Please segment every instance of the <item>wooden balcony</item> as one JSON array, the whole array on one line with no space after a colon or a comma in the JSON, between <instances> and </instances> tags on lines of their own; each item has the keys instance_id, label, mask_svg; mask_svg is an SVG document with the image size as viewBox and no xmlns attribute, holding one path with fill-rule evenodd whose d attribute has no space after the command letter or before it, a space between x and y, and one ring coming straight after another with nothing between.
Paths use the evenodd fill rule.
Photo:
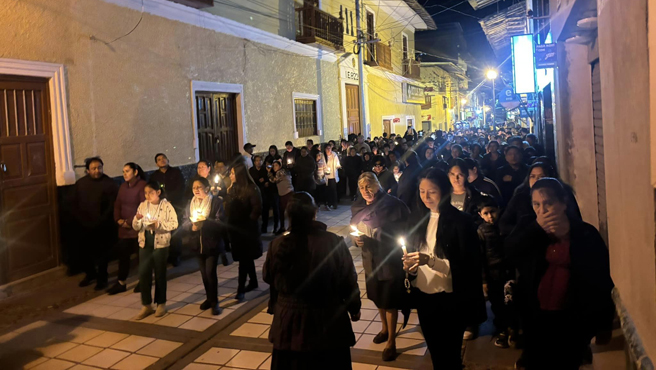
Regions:
<instances>
[{"instance_id":1,"label":"wooden balcony","mask_svg":"<svg viewBox=\"0 0 656 370\"><path fill-rule=\"evenodd\" d=\"M307 44L318 44L330 47L336 50L344 51L343 41L344 27L343 20L329 14L313 6L305 6L300 8L296 8L296 41Z\"/></svg>"},{"instance_id":2,"label":"wooden balcony","mask_svg":"<svg viewBox=\"0 0 656 370\"><path fill-rule=\"evenodd\" d=\"M403 76L409 78L416 80L420 80L420 62L417 61L412 59L407 59L403 61Z\"/></svg>"},{"instance_id":3,"label":"wooden balcony","mask_svg":"<svg viewBox=\"0 0 656 370\"><path fill-rule=\"evenodd\" d=\"M381 42L376 42L378 43L368 44L365 61L365 64L369 65L373 67L379 67L391 71L393 70L392 65L392 55L390 46L386 44Z\"/></svg>"}]
</instances>

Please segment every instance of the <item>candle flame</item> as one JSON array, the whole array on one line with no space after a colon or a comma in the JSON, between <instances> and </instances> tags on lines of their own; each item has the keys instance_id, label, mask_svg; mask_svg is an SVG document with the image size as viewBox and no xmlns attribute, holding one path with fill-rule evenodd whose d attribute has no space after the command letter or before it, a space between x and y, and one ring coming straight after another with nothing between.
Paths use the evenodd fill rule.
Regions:
<instances>
[{"instance_id":1,"label":"candle flame","mask_svg":"<svg viewBox=\"0 0 656 370\"><path fill-rule=\"evenodd\" d=\"M358 230L356 226L354 225L350 225L351 229L355 232L359 231Z\"/></svg>"},{"instance_id":2,"label":"candle flame","mask_svg":"<svg viewBox=\"0 0 656 370\"><path fill-rule=\"evenodd\" d=\"M398 243L402 246L405 246L405 239L402 237L398 239Z\"/></svg>"},{"instance_id":3,"label":"candle flame","mask_svg":"<svg viewBox=\"0 0 656 370\"><path fill-rule=\"evenodd\" d=\"M218 183L220 178L218 174L217 174L214 179L214 182L217 183Z\"/></svg>"},{"instance_id":4,"label":"candle flame","mask_svg":"<svg viewBox=\"0 0 656 370\"><path fill-rule=\"evenodd\" d=\"M287 161L288 164L291 164L292 162L291 158L290 160L289 158Z\"/></svg>"}]
</instances>

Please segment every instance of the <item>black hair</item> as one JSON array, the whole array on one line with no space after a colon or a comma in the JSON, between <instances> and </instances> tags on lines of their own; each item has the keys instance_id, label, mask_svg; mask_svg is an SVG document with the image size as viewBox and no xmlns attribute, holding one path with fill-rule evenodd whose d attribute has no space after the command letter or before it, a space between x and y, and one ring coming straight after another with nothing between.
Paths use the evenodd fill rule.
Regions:
<instances>
[{"instance_id":1,"label":"black hair","mask_svg":"<svg viewBox=\"0 0 656 370\"><path fill-rule=\"evenodd\" d=\"M506 141L510 144L514 141L518 141L523 142L523 139L521 137L517 136L513 136L511 137Z\"/></svg>"},{"instance_id":2,"label":"black hair","mask_svg":"<svg viewBox=\"0 0 656 370\"><path fill-rule=\"evenodd\" d=\"M481 171L480 170L480 165L477 161L470 158L467 158L463 160L467 166L467 168L471 170L472 169L476 168L478 170L478 174L481 175L482 175Z\"/></svg>"},{"instance_id":3,"label":"black hair","mask_svg":"<svg viewBox=\"0 0 656 370\"><path fill-rule=\"evenodd\" d=\"M489 145L495 144L499 149L500 145L498 141L496 140L490 140L487 145L488 145L489 148Z\"/></svg>"},{"instance_id":4,"label":"black hair","mask_svg":"<svg viewBox=\"0 0 656 370\"><path fill-rule=\"evenodd\" d=\"M460 158L455 158L447 168L447 172L449 172L452 168L456 167L460 168L461 172L465 175L465 184L469 184L467 179L469 167L465 161L466 160L464 160Z\"/></svg>"},{"instance_id":5,"label":"black hair","mask_svg":"<svg viewBox=\"0 0 656 370\"><path fill-rule=\"evenodd\" d=\"M402 155L402 159L410 165L408 166L414 166L412 165L418 166L419 164L419 159L417 153L413 150L408 150Z\"/></svg>"},{"instance_id":6,"label":"black hair","mask_svg":"<svg viewBox=\"0 0 656 370\"><path fill-rule=\"evenodd\" d=\"M479 150L482 150L482 148L480 144L475 142L473 143L472 144L471 142L470 147L473 152L473 148L478 146Z\"/></svg>"},{"instance_id":7,"label":"black hair","mask_svg":"<svg viewBox=\"0 0 656 370\"><path fill-rule=\"evenodd\" d=\"M93 157L85 159L85 166L86 170L89 170L91 163L95 162L99 162L102 166L104 166L104 162L102 160L99 156L94 156L96 157Z\"/></svg>"},{"instance_id":8,"label":"black hair","mask_svg":"<svg viewBox=\"0 0 656 370\"><path fill-rule=\"evenodd\" d=\"M513 145L508 145L504 150L504 155L508 153L511 150L516 150L521 154L523 155L523 150L518 147L519 146Z\"/></svg>"},{"instance_id":9,"label":"black hair","mask_svg":"<svg viewBox=\"0 0 656 370\"><path fill-rule=\"evenodd\" d=\"M306 141L306 145L308 142L311 143L313 146L314 142L312 139L311 139L307 139Z\"/></svg>"},{"instance_id":10,"label":"black hair","mask_svg":"<svg viewBox=\"0 0 656 370\"><path fill-rule=\"evenodd\" d=\"M435 140L431 137L430 136L426 138L425 141L428 142L434 142Z\"/></svg>"},{"instance_id":11,"label":"black hair","mask_svg":"<svg viewBox=\"0 0 656 370\"><path fill-rule=\"evenodd\" d=\"M554 178L549 177L545 177L537 181L531 189L531 195L536 191L541 190L545 191L549 197L553 197L563 204L567 204L568 196L567 192L564 187L562 183L558 180Z\"/></svg>"},{"instance_id":12,"label":"black hair","mask_svg":"<svg viewBox=\"0 0 656 370\"><path fill-rule=\"evenodd\" d=\"M261 155L254 155L253 157L253 161L258 158L263 159Z\"/></svg>"},{"instance_id":13,"label":"black hair","mask_svg":"<svg viewBox=\"0 0 656 370\"><path fill-rule=\"evenodd\" d=\"M530 138L536 141L537 143L538 139L536 135L531 133L532 134L527 134L526 137L527 141Z\"/></svg>"},{"instance_id":14,"label":"black hair","mask_svg":"<svg viewBox=\"0 0 656 370\"><path fill-rule=\"evenodd\" d=\"M208 179L199 176L199 177L194 178L192 182L192 188L193 186L193 182L197 182L195 181L201 182L201 183L205 188L209 188L210 187L210 183Z\"/></svg>"},{"instance_id":15,"label":"black hair","mask_svg":"<svg viewBox=\"0 0 656 370\"><path fill-rule=\"evenodd\" d=\"M283 294L298 294L302 296L308 293L304 290L311 286L306 281L317 273L328 272L321 267L316 271L311 271L311 256L308 235L316 231L313 225L317 209L316 203L310 194L303 192L298 192L293 194L285 210L290 223L289 234L282 237L277 254L271 266L272 273L276 278L276 288ZM331 283L330 279L324 279L317 276L312 280L319 285L321 290L325 291Z\"/></svg>"},{"instance_id":16,"label":"black hair","mask_svg":"<svg viewBox=\"0 0 656 370\"><path fill-rule=\"evenodd\" d=\"M166 154L162 153L157 153L154 158L155 158L155 161L156 163L159 156L164 156L168 161L168 156L167 158Z\"/></svg>"},{"instance_id":17,"label":"black hair","mask_svg":"<svg viewBox=\"0 0 656 370\"><path fill-rule=\"evenodd\" d=\"M212 169L212 165L210 161L205 159L201 159L197 164L204 163L210 170ZM217 160L216 162L221 162L226 163L221 160Z\"/></svg>"},{"instance_id":18,"label":"black hair","mask_svg":"<svg viewBox=\"0 0 656 370\"><path fill-rule=\"evenodd\" d=\"M271 145L269 148L269 153L271 149L273 149L277 152L275 153L278 154L278 149L276 145Z\"/></svg>"},{"instance_id":19,"label":"black hair","mask_svg":"<svg viewBox=\"0 0 656 370\"><path fill-rule=\"evenodd\" d=\"M303 150L305 150L309 152L308 147L306 146L304 146L300 148L301 152Z\"/></svg>"},{"instance_id":20,"label":"black hair","mask_svg":"<svg viewBox=\"0 0 656 370\"><path fill-rule=\"evenodd\" d=\"M463 153L463 149L462 145L458 144L454 144L451 146L451 150L455 149L459 149L461 153L462 151Z\"/></svg>"},{"instance_id":21,"label":"black hair","mask_svg":"<svg viewBox=\"0 0 656 370\"><path fill-rule=\"evenodd\" d=\"M477 205L477 209L480 213L484 208L489 207L499 209L499 205L497 201L493 196L485 194L486 195L481 195L481 196Z\"/></svg>"},{"instance_id":22,"label":"black hair","mask_svg":"<svg viewBox=\"0 0 656 370\"><path fill-rule=\"evenodd\" d=\"M148 187L156 191L158 190L162 191L161 192L159 196L161 200L162 199L166 198L166 194L164 185L159 183L158 181L150 179L152 180L148 181L145 187Z\"/></svg>"},{"instance_id":23,"label":"black hair","mask_svg":"<svg viewBox=\"0 0 656 370\"><path fill-rule=\"evenodd\" d=\"M137 171L137 177L138 175L141 179L145 179L145 174L142 168L137 164L133 162L129 162L125 164L124 167L126 166L130 167L133 171Z\"/></svg>"},{"instance_id":24,"label":"black hair","mask_svg":"<svg viewBox=\"0 0 656 370\"><path fill-rule=\"evenodd\" d=\"M390 149L390 145L386 143L386 144L383 145L383 150L386 148Z\"/></svg>"},{"instance_id":25,"label":"black hair","mask_svg":"<svg viewBox=\"0 0 656 370\"><path fill-rule=\"evenodd\" d=\"M290 141L287 141L285 144L285 146L291 145L292 147L293 145L294 144Z\"/></svg>"},{"instance_id":26,"label":"black hair","mask_svg":"<svg viewBox=\"0 0 656 370\"><path fill-rule=\"evenodd\" d=\"M373 161L374 166L379 165L380 165L385 168L386 168L386 162L385 158L381 155L376 155L378 156L374 156Z\"/></svg>"}]
</instances>

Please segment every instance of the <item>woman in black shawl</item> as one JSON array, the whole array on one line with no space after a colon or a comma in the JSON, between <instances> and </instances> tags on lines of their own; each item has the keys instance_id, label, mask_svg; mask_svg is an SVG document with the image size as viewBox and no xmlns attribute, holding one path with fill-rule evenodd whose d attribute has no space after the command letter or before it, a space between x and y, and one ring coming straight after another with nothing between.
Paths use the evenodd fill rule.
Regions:
<instances>
[{"instance_id":1,"label":"woman in black shawl","mask_svg":"<svg viewBox=\"0 0 656 370\"><path fill-rule=\"evenodd\" d=\"M358 184L359 190L362 196L352 206L352 214L351 225L356 226L363 235L355 238L355 244L362 249L363 266L365 270L367 295L378 307L383 329L373 339L374 343L388 342L382 354L383 361L393 361L396 356L396 327L398 315L398 310L402 308L407 295L404 290L404 276L402 260L402 251L397 242L398 237L404 232L409 213L408 208L398 199L384 192L375 174L370 172L365 172L359 177Z\"/></svg>"}]
</instances>

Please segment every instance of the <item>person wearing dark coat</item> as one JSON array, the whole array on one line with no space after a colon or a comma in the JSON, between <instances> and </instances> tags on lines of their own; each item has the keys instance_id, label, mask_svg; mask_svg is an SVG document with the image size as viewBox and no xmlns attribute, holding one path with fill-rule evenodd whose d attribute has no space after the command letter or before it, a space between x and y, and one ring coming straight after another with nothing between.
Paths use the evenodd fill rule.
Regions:
<instances>
[{"instance_id":1,"label":"person wearing dark coat","mask_svg":"<svg viewBox=\"0 0 656 370\"><path fill-rule=\"evenodd\" d=\"M158 153L154 158L159 169L150 175L150 181L156 181L162 185L167 196L167 200L172 204L179 218L179 225L182 224L181 216L184 212L183 208L186 206L185 192L185 180L179 168L170 166L167 156L163 153ZM182 251L181 233L173 232L171 242L169 249L169 260L174 266L178 266L180 262L180 258Z\"/></svg>"},{"instance_id":2,"label":"person wearing dark coat","mask_svg":"<svg viewBox=\"0 0 656 370\"><path fill-rule=\"evenodd\" d=\"M482 193L489 195L495 198L495 199L499 205L503 205L503 200L500 193L500 190L495 182L488 178L483 176L479 162L470 158L464 160L468 168L468 182Z\"/></svg>"},{"instance_id":3,"label":"person wearing dark coat","mask_svg":"<svg viewBox=\"0 0 656 370\"><path fill-rule=\"evenodd\" d=\"M327 226L315 220L317 207L309 193L295 193L286 209L290 220L289 234L277 238L271 243L263 269L263 278L271 287L272 292L269 303L269 312L274 315L269 337L273 347L271 369L277 370L298 369L317 369L322 370L351 369L350 347L356 343L350 321L359 321L361 303L356 271L349 250L342 237L327 231Z\"/></svg>"},{"instance_id":4,"label":"person wearing dark coat","mask_svg":"<svg viewBox=\"0 0 656 370\"><path fill-rule=\"evenodd\" d=\"M282 155L282 160L283 168L287 168L293 173L293 169L295 168L295 164L297 159L300 155L300 150L294 147L292 141L288 141L285 143L286 151Z\"/></svg>"},{"instance_id":5,"label":"person wearing dark coat","mask_svg":"<svg viewBox=\"0 0 656 370\"><path fill-rule=\"evenodd\" d=\"M373 157L372 153L368 152L365 152L362 157L362 172L373 172Z\"/></svg>"},{"instance_id":6,"label":"person wearing dark coat","mask_svg":"<svg viewBox=\"0 0 656 370\"><path fill-rule=\"evenodd\" d=\"M387 169L385 159L382 155L374 157L373 166L373 172L375 173L384 192L392 195L396 195L396 191L398 184L395 178L393 173Z\"/></svg>"},{"instance_id":7,"label":"person wearing dark coat","mask_svg":"<svg viewBox=\"0 0 656 370\"><path fill-rule=\"evenodd\" d=\"M85 166L87 175L77 181L75 185L75 197L73 202L74 216L79 229L79 241L71 261L72 270L81 269L87 276L79 283L79 287L85 287L96 281L95 290L106 289L108 277L107 268L109 256L109 250L116 240L117 236L117 229L114 220L114 204L118 191L118 185L108 176L103 173L103 163L99 156L85 160Z\"/></svg>"},{"instance_id":8,"label":"person wearing dark coat","mask_svg":"<svg viewBox=\"0 0 656 370\"><path fill-rule=\"evenodd\" d=\"M272 210L273 214L273 231L276 232L279 222L279 202L276 184L271 183L269 179L267 170L263 163L262 157L258 155L255 155L253 160L254 166L249 169L249 174L259 188L262 199L262 218L261 233L265 235L268 231L269 217L269 211Z\"/></svg>"},{"instance_id":9,"label":"person wearing dark coat","mask_svg":"<svg viewBox=\"0 0 656 370\"><path fill-rule=\"evenodd\" d=\"M412 211L416 204L417 182L417 178L422 170L422 168L419 164L417 155L414 151L410 150L404 155L405 164L405 168L398 182L397 193L397 197Z\"/></svg>"},{"instance_id":10,"label":"person wearing dark coat","mask_svg":"<svg viewBox=\"0 0 656 370\"><path fill-rule=\"evenodd\" d=\"M509 146L506 151L505 159L506 157L507 164L497 169L495 182L499 187L501 191L501 195L503 199L511 199L515 190L524 180L528 172L528 166L522 162L522 150L515 146Z\"/></svg>"},{"instance_id":11,"label":"person wearing dark coat","mask_svg":"<svg viewBox=\"0 0 656 370\"><path fill-rule=\"evenodd\" d=\"M278 150L277 146L273 145L272 144L269 148L269 153L264 159L265 166L266 165L272 165L274 161L278 160L282 160L282 157L278 154Z\"/></svg>"},{"instance_id":12,"label":"person wearing dark coat","mask_svg":"<svg viewBox=\"0 0 656 370\"><path fill-rule=\"evenodd\" d=\"M361 158L357 155L355 147L350 147L348 156L345 159L343 165L348 183L349 194L353 201L357 198L358 187L357 183L360 175L362 171L362 162Z\"/></svg>"},{"instance_id":13,"label":"person wearing dark coat","mask_svg":"<svg viewBox=\"0 0 656 370\"><path fill-rule=\"evenodd\" d=\"M405 233L409 210L400 200L384 192L374 173L364 172L359 179L358 184L361 195L351 207L352 215L351 224L362 234L354 239L355 244L362 249L363 266L365 271L367 296L373 301L378 309L382 324L382 330L373 339L373 343L387 343L382 355L383 361L393 361L396 357L396 328L399 309L404 309L406 305L407 295L404 290L404 275L401 260L402 254L397 242L397 238Z\"/></svg>"},{"instance_id":14,"label":"person wearing dark coat","mask_svg":"<svg viewBox=\"0 0 656 370\"><path fill-rule=\"evenodd\" d=\"M213 315L220 315L223 310L219 307L217 267L219 256L225 252L224 238L225 228L225 217L222 197L211 195L209 180L200 177L191 184L195 195L184 210L182 228L190 237L188 242L190 249L196 253L206 295L206 299L200 306L201 310L211 309Z\"/></svg>"},{"instance_id":15,"label":"person wearing dark coat","mask_svg":"<svg viewBox=\"0 0 656 370\"><path fill-rule=\"evenodd\" d=\"M450 370L462 369L461 347L466 326L477 326L486 320L486 310L482 287L481 258L475 225L470 215L459 211L449 203L448 196L451 192L451 186L447 175L439 169L433 169L421 175L418 183L420 197L416 209L412 214L409 224L416 225L408 238L408 253L403 256L404 269L408 272L421 328L435 368Z\"/></svg>"},{"instance_id":16,"label":"person wearing dark coat","mask_svg":"<svg viewBox=\"0 0 656 370\"><path fill-rule=\"evenodd\" d=\"M521 360L523 366L528 370L558 369L569 370L579 369L592 338L596 337L597 344L606 344L610 341L615 310L611 295L614 286L610 273L608 249L596 228L580 220L567 216L567 192L559 181L553 178L541 178L531 189L531 199L537 218L524 217L506 240L504 246L505 255L517 268L519 275L513 297L519 309L524 328L525 345Z\"/></svg>"},{"instance_id":17,"label":"person wearing dark coat","mask_svg":"<svg viewBox=\"0 0 656 370\"><path fill-rule=\"evenodd\" d=\"M228 227L228 234L231 246L233 260L239 262L238 288L236 297L237 301L244 301L245 293L258 288L258 283L254 260L262 256L263 252L258 221L262 207L262 202L259 190L248 173L244 164L238 162L232 168L230 174L231 186L228 190L225 207ZM246 287L247 276L250 281Z\"/></svg>"},{"instance_id":18,"label":"person wearing dark coat","mask_svg":"<svg viewBox=\"0 0 656 370\"><path fill-rule=\"evenodd\" d=\"M504 157L499 151L499 143L496 141L489 141L487 148L487 153L483 157L480 162L483 175L491 179L496 179L496 173L497 169L501 167L507 163Z\"/></svg>"},{"instance_id":19,"label":"person wearing dark coat","mask_svg":"<svg viewBox=\"0 0 656 370\"><path fill-rule=\"evenodd\" d=\"M499 221L499 228L502 235L509 235L523 217L530 217L535 218L535 213L532 207L530 191L534 184L540 179L546 177L558 178L553 168L547 163L537 162L530 167L527 175L522 185L517 188L513 196L508 204ZM567 199L567 211L572 218L582 220L582 216L572 188L566 184L562 184L568 194Z\"/></svg>"},{"instance_id":20,"label":"person wearing dark coat","mask_svg":"<svg viewBox=\"0 0 656 370\"><path fill-rule=\"evenodd\" d=\"M468 168L466 162L459 158L454 158L447 172L451 185L451 193L447 196L452 206L474 217L477 224L480 224L480 218L478 217L477 206L480 201L481 193L477 188L468 183Z\"/></svg>"},{"instance_id":21,"label":"person wearing dark coat","mask_svg":"<svg viewBox=\"0 0 656 370\"><path fill-rule=\"evenodd\" d=\"M316 170L316 161L309 154L308 148L304 147L300 150L301 155L296 160L295 168L296 176L294 186L295 191L301 191L313 194L316 187L316 184L314 178Z\"/></svg>"}]
</instances>

